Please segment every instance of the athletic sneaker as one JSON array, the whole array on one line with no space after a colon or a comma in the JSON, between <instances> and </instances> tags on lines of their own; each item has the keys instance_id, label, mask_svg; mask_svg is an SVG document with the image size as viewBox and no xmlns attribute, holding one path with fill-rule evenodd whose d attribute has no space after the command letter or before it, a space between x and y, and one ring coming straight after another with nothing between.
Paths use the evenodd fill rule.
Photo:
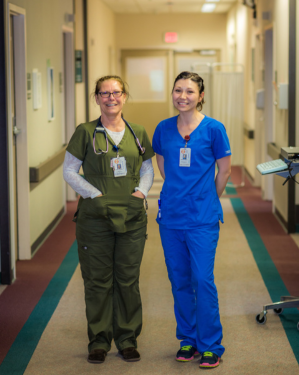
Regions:
<instances>
[{"instance_id":1,"label":"athletic sneaker","mask_svg":"<svg viewBox=\"0 0 299 375\"><path fill-rule=\"evenodd\" d=\"M188 346L184 346L177 352L176 359L177 361L181 361L185 362L193 360L195 355L196 356L200 354L199 353L195 348L190 345L186 345Z\"/></svg>"},{"instance_id":2,"label":"athletic sneaker","mask_svg":"<svg viewBox=\"0 0 299 375\"><path fill-rule=\"evenodd\" d=\"M200 360L200 364L199 367L202 368L214 368L218 366L219 366L220 357L219 357L215 354L211 352L204 352Z\"/></svg>"}]
</instances>

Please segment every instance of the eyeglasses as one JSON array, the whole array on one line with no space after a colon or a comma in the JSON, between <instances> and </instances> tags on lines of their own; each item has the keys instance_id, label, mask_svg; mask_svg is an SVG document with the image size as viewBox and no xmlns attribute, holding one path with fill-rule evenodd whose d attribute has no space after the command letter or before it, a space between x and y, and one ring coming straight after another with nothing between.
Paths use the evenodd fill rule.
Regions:
<instances>
[{"instance_id":1,"label":"eyeglasses","mask_svg":"<svg viewBox=\"0 0 299 375\"><path fill-rule=\"evenodd\" d=\"M99 92L98 95L99 93L101 97L105 98L109 98L111 94L114 98L116 98L121 97L123 93L123 91L115 91L113 92Z\"/></svg>"}]
</instances>

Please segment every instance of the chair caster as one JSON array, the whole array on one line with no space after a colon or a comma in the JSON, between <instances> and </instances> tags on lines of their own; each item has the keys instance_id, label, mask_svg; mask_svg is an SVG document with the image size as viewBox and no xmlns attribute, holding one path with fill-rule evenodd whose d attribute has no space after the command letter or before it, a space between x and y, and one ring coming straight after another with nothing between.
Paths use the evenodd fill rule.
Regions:
<instances>
[{"instance_id":1,"label":"chair caster","mask_svg":"<svg viewBox=\"0 0 299 375\"><path fill-rule=\"evenodd\" d=\"M265 312L263 312L257 315L256 316L256 321L258 324L262 324L261 325L266 323L267 319L266 315L267 313ZM261 316L260 318L261 314L263 314L262 317Z\"/></svg>"},{"instance_id":2,"label":"chair caster","mask_svg":"<svg viewBox=\"0 0 299 375\"><path fill-rule=\"evenodd\" d=\"M283 312L283 308L277 308L279 309L274 309L274 312L278 315L279 315Z\"/></svg>"}]
</instances>

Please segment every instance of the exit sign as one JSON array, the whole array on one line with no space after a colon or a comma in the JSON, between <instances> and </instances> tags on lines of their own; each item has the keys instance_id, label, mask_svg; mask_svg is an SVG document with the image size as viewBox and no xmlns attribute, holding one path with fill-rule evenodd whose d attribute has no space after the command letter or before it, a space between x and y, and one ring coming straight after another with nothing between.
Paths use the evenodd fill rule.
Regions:
<instances>
[{"instance_id":1,"label":"exit sign","mask_svg":"<svg viewBox=\"0 0 299 375\"><path fill-rule=\"evenodd\" d=\"M164 39L165 43L176 43L178 40L178 34L175 32L166 32L164 35Z\"/></svg>"}]
</instances>

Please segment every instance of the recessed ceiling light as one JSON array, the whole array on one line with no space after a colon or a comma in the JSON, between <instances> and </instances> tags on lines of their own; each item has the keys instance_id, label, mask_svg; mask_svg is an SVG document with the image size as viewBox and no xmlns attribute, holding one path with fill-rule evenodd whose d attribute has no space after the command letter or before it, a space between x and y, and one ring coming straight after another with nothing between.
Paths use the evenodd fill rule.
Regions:
<instances>
[{"instance_id":1,"label":"recessed ceiling light","mask_svg":"<svg viewBox=\"0 0 299 375\"><path fill-rule=\"evenodd\" d=\"M204 0L207 2L219 2L221 0Z\"/></svg>"},{"instance_id":2,"label":"recessed ceiling light","mask_svg":"<svg viewBox=\"0 0 299 375\"><path fill-rule=\"evenodd\" d=\"M201 12L213 12L215 10L216 6L216 4L204 4L201 9Z\"/></svg>"}]
</instances>

